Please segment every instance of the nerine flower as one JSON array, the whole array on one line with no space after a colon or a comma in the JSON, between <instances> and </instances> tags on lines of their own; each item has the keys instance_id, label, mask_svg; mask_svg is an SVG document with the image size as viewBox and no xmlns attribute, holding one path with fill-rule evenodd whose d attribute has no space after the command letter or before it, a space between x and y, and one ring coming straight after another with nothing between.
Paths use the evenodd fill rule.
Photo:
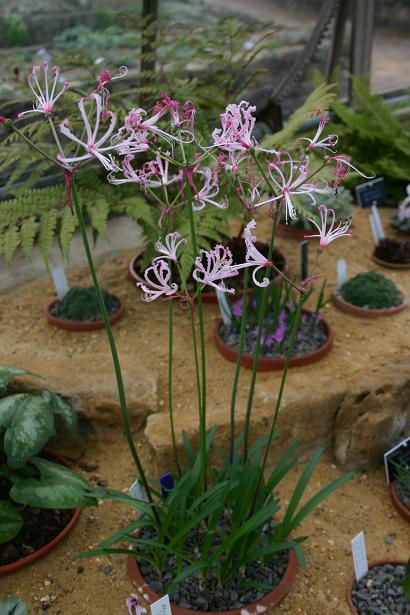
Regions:
<instances>
[{"instance_id":1,"label":"nerine flower","mask_svg":"<svg viewBox=\"0 0 410 615\"><path fill-rule=\"evenodd\" d=\"M322 250L330 243L339 237L344 236L351 236L351 232L349 230L352 219L350 218L345 221L339 222L339 225L335 229L335 221L336 219L334 210L328 208L323 204L318 207L321 219L321 224L319 225L316 221L311 218L307 218L318 230L320 234L309 235L305 235L305 238L318 237L320 238L318 249ZM328 229L328 214L330 211L332 215L332 220Z\"/></svg>"},{"instance_id":2,"label":"nerine flower","mask_svg":"<svg viewBox=\"0 0 410 615\"><path fill-rule=\"evenodd\" d=\"M170 284L171 270L168 264L165 260L162 259L153 261L152 265L145 270L144 275L146 283L138 282L136 287L140 287L144 293L143 298L144 302L150 302L156 299L161 295L170 296L174 294L178 291L178 286L175 282Z\"/></svg>"},{"instance_id":3,"label":"nerine flower","mask_svg":"<svg viewBox=\"0 0 410 615\"><path fill-rule=\"evenodd\" d=\"M256 110L256 107L252 106L246 101L241 101L239 105L235 104L228 105L225 112L221 114L221 120L222 128L216 128L212 133L214 144L218 147L229 152L245 151L251 147L256 146L256 141L252 138L252 133L256 120L253 114Z\"/></svg>"},{"instance_id":4,"label":"nerine flower","mask_svg":"<svg viewBox=\"0 0 410 615\"><path fill-rule=\"evenodd\" d=\"M195 192L192 198L192 209L196 211L202 210L206 204L210 204L220 208L226 208L228 204L226 196L219 202L215 200L219 193L219 184L217 171L209 168L205 168L202 170L197 172L197 174L203 177L205 181L201 189L198 190L193 179L192 174L189 177L190 182Z\"/></svg>"},{"instance_id":5,"label":"nerine flower","mask_svg":"<svg viewBox=\"0 0 410 615\"><path fill-rule=\"evenodd\" d=\"M154 108L154 114L149 118L144 119L148 112L141 108L134 108L126 115L124 126L121 128L120 133L125 132L129 134L141 132L145 133L150 133L157 137L161 137L171 145L175 142L183 142L181 138L165 131L157 126L157 124L170 110L171 104L158 104Z\"/></svg>"},{"instance_id":6,"label":"nerine flower","mask_svg":"<svg viewBox=\"0 0 410 615\"><path fill-rule=\"evenodd\" d=\"M307 148L311 150L321 148L325 150L327 149L333 151L331 148L337 145L338 139L337 135L332 134L322 139L320 139L322 133L326 125L330 120L329 116L325 115L320 110L318 114L320 119L318 128L315 135L312 139L306 137L299 139L302 140L308 141L308 145Z\"/></svg>"},{"instance_id":7,"label":"nerine flower","mask_svg":"<svg viewBox=\"0 0 410 615\"><path fill-rule=\"evenodd\" d=\"M257 240L252 231L256 226L255 220L251 220L245 228L244 231L244 238L247 250L246 255L246 263L236 267L239 268L250 266L255 267L252 273L253 280L256 285L260 287L265 287L269 284L269 280L266 276L260 281L256 278L256 274L261 268L265 268L272 263L257 249L255 244Z\"/></svg>"},{"instance_id":8,"label":"nerine flower","mask_svg":"<svg viewBox=\"0 0 410 615\"><path fill-rule=\"evenodd\" d=\"M162 258L168 258L177 263L177 251L180 245L186 243L186 239L182 237L179 232L173 232L166 235L164 242L158 241L155 244L155 250L161 254L161 256L155 257L152 262L153 262Z\"/></svg>"},{"instance_id":9,"label":"nerine flower","mask_svg":"<svg viewBox=\"0 0 410 615\"><path fill-rule=\"evenodd\" d=\"M123 77L127 75L128 71L127 67L121 66L119 70L119 75L115 76L112 76L108 68L104 69L99 78L97 87L96 92L102 95L103 105L103 117L106 118L108 117L108 105L110 96L110 92L106 85L111 83L115 80Z\"/></svg>"},{"instance_id":10,"label":"nerine flower","mask_svg":"<svg viewBox=\"0 0 410 615\"><path fill-rule=\"evenodd\" d=\"M35 97L35 104L32 110L25 111L18 114L18 118L21 119L25 117L28 113L42 113L47 116L52 113L53 109L55 103L60 97L70 86L69 82L64 81L61 85L60 91L56 94L56 89L59 81L61 70L57 65L52 68L54 75L52 86L49 82L49 66L47 62L44 62L43 66L44 78L44 84L43 89L39 81L39 75L41 70L40 66L33 66L32 72L28 75L28 84Z\"/></svg>"},{"instance_id":11,"label":"nerine flower","mask_svg":"<svg viewBox=\"0 0 410 615\"><path fill-rule=\"evenodd\" d=\"M306 164L298 164L288 155L288 161L279 163L276 161L269 164L268 169L269 175L272 182L280 193L254 205L255 209L283 199L285 203L285 219L287 224L288 218L297 219L297 212L291 197L306 194L316 205L316 200L312 193L323 193L328 192L329 188L327 186L320 188L317 181L307 182L309 171L308 160ZM289 164L289 169L286 175L283 169L285 164Z\"/></svg>"},{"instance_id":12,"label":"nerine flower","mask_svg":"<svg viewBox=\"0 0 410 615\"><path fill-rule=\"evenodd\" d=\"M154 108L154 113L166 109L169 111L171 118L171 126L175 128L182 128L192 135L194 127L194 123L196 114L196 109L192 101L185 101L181 112L181 106L179 102L171 98L167 95L163 94L161 99L156 104Z\"/></svg>"},{"instance_id":13,"label":"nerine flower","mask_svg":"<svg viewBox=\"0 0 410 615\"><path fill-rule=\"evenodd\" d=\"M60 126L61 133L85 150L85 154L79 156L67 157L58 154L57 159L64 164L69 165L87 160L96 157L103 165L106 169L111 171L118 170L118 167L108 152L115 151L116 146L111 144L107 146L103 146L110 138L115 127L116 121L116 117L113 113L108 112L109 121L110 121L108 129L98 139L98 134L100 126L102 103L100 94L94 93L86 97L82 97L78 103L78 107L80 111L84 124L86 135L86 141L82 141L72 133L66 119ZM95 123L92 129L83 104L87 100L94 102L95 106Z\"/></svg>"},{"instance_id":14,"label":"nerine flower","mask_svg":"<svg viewBox=\"0 0 410 615\"><path fill-rule=\"evenodd\" d=\"M123 178L117 178L111 173L107 176L111 184L135 183L145 188L158 188L164 186L168 186L181 179L181 173L173 176L169 176L169 164L168 160L163 160L158 153L155 160L145 163L141 169L134 169L132 163L134 156L130 154L124 157L122 164ZM117 149L121 151L121 145Z\"/></svg>"},{"instance_id":15,"label":"nerine flower","mask_svg":"<svg viewBox=\"0 0 410 615\"><path fill-rule=\"evenodd\" d=\"M350 158L345 155L341 154L330 157L328 160L336 162L336 167L334 173L334 175L336 178L333 184L335 188L343 181L350 169L352 169L366 179L370 179L374 177L374 174L368 176L357 168L350 162Z\"/></svg>"},{"instance_id":16,"label":"nerine flower","mask_svg":"<svg viewBox=\"0 0 410 615\"><path fill-rule=\"evenodd\" d=\"M235 293L235 289L225 287L224 279L238 275L237 267L233 263L232 253L228 247L217 244L212 251L201 250L200 255L195 258L195 268L192 274L195 280L203 284L212 286L224 292ZM219 284L215 283L220 280Z\"/></svg>"}]
</instances>

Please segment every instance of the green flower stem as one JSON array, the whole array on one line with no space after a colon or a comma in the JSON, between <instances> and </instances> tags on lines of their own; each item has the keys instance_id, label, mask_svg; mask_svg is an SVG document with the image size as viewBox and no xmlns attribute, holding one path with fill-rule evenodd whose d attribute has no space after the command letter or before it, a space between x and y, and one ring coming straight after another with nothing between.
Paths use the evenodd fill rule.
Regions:
<instances>
[{"instance_id":1,"label":"green flower stem","mask_svg":"<svg viewBox=\"0 0 410 615\"><path fill-rule=\"evenodd\" d=\"M206 365L205 346L204 323L201 286L197 283L197 301L199 325L199 330L201 357L201 379L202 385L200 413L199 438L199 442L201 465L201 481L206 491L207 485L207 469L206 446ZM194 214L192 207L192 194L190 182L186 180L185 185L188 214L190 224L191 236L194 257L197 257L199 253L196 237Z\"/></svg>"},{"instance_id":2,"label":"green flower stem","mask_svg":"<svg viewBox=\"0 0 410 615\"><path fill-rule=\"evenodd\" d=\"M249 268L246 266L244 273L242 304L242 311L240 331L239 345L235 370L232 389L230 412L230 462L233 464L235 431L235 412L237 392L238 385L241 365L241 360L243 352L245 337L245 329L247 317L249 278Z\"/></svg>"},{"instance_id":3,"label":"green flower stem","mask_svg":"<svg viewBox=\"0 0 410 615\"><path fill-rule=\"evenodd\" d=\"M285 362L278 394L267 443L266 446L260 473L254 495L252 505L250 510L249 517L253 514L260 486L263 476L275 430L285 386L289 364L296 339L300 321L303 302L303 295L300 295L296 310L296 314L293 323L290 340L285 359Z\"/></svg>"},{"instance_id":4,"label":"green flower stem","mask_svg":"<svg viewBox=\"0 0 410 615\"><path fill-rule=\"evenodd\" d=\"M173 452L179 477L181 477L181 468L177 451L175 433L173 413L173 398L172 394L173 376L173 301L168 301L168 313L169 335L169 341L168 346L169 350L168 359L168 407L170 422Z\"/></svg>"},{"instance_id":5,"label":"green flower stem","mask_svg":"<svg viewBox=\"0 0 410 615\"><path fill-rule=\"evenodd\" d=\"M124 386L118 354L108 315L99 285L93 260L87 236L81 207L79 203L75 180L73 176L72 187L72 193L74 206L78 219L80 230L89 267L104 323L111 351L117 383L121 411L124 429L128 443L129 448L133 458L149 501L152 505L153 500L150 488L138 454L134 444L130 426ZM157 521L160 525L160 521L155 507L152 508Z\"/></svg>"}]
</instances>

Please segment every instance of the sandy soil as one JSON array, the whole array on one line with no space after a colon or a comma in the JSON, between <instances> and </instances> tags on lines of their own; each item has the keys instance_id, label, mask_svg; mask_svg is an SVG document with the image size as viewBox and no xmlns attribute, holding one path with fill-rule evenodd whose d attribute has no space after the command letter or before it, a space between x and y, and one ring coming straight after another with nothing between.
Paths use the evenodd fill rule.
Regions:
<instances>
[{"instance_id":1,"label":"sandy soil","mask_svg":"<svg viewBox=\"0 0 410 615\"><path fill-rule=\"evenodd\" d=\"M352 571L350 538L365 529L369 558L407 558L410 551L409 525L397 515L391 504L383 471L368 474L360 473L345 487L327 501L304 523L299 533L311 536L305 547L308 569L299 572L295 586L276 611L285 613L311 615L342 615L348 612L344 597L346 583ZM101 558L79 562L75 560L76 554L92 547L132 518L133 512L109 503L98 508L84 511L78 525L66 542L38 563L0 581L0 596L19 595L27 601L33 614L48 609L49 615L111 615L125 613L124 601L132 589L126 574L124 558ZM36 366L46 375L46 368L41 361L42 348L54 349L57 361L59 352L69 353L75 359L76 353L108 350L103 332L75 335L48 327L42 313L43 307L54 294L49 278L44 278L21 287L13 293L3 295L0 310L0 362ZM408 354L408 340L404 334L410 321L408 310L391 319L380 321L365 321L342 314L330 305L325 312L336 331L335 349L321 365L291 372L288 384L290 390L313 377L313 372L325 379L343 378L351 383L361 377L362 368L379 369L389 362L403 358ZM121 353L134 352L145 355L147 364L161 372L161 397L165 397L165 332L163 326L166 308L163 304L143 305L133 286L126 278L126 264L132 254L128 252L98 267L103 285L126 298L127 314L114 329ZM90 439L87 452L81 461L97 463L99 467L93 474L108 481L109 486L125 489L135 480L135 473L122 433L98 427L96 436ZM330 283L335 283L335 260L343 256L347 258L349 275L371 268L370 254L372 245L366 212L355 211L354 238L334 242L318 268L328 274ZM192 366L187 349L190 330L182 313L176 320L176 377L175 390L177 408L189 408L193 402ZM229 393L226 386L233 368L218 356L210 341L212 324L217 315L217 307L207 305L207 333L209 353L210 404L225 405ZM321 461L309 492L341 474L328 456ZM290 269L294 274L298 269L298 246L297 241L282 239L278 243L289 257ZM409 296L410 292L409 273L385 270ZM85 283L89 280L85 269L74 269L69 272L71 283ZM297 477L296 471L280 492L285 504ZM143 434L138 434L138 446L143 457L146 451ZM262 374L262 379L277 381L276 376ZM385 221L391 210L381 212ZM247 372L241 390L246 391Z\"/></svg>"}]
</instances>

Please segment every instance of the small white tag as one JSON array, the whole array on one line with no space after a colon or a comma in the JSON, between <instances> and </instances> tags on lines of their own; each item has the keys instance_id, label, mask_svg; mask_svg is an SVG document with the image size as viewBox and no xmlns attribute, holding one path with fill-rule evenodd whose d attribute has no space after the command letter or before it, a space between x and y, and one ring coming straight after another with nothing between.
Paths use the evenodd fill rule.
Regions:
<instances>
[{"instance_id":1,"label":"small white tag","mask_svg":"<svg viewBox=\"0 0 410 615\"><path fill-rule=\"evenodd\" d=\"M410 436L408 437L403 440L398 444L389 450L384 454L384 463L387 482L389 485L391 481L389 467L389 458L396 450L409 446L410 448Z\"/></svg>"},{"instance_id":2,"label":"small white tag","mask_svg":"<svg viewBox=\"0 0 410 615\"><path fill-rule=\"evenodd\" d=\"M216 293L218 301L220 311L222 319L224 324L228 326L232 323L232 316L229 304L226 295L222 290L216 289Z\"/></svg>"},{"instance_id":3,"label":"small white tag","mask_svg":"<svg viewBox=\"0 0 410 615\"><path fill-rule=\"evenodd\" d=\"M379 243L379 239L376 227L375 228L374 220L372 216L373 215L369 215L369 219L373 235L375 244L377 245Z\"/></svg>"},{"instance_id":4,"label":"small white tag","mask_svg":"<svg viewBox=\"0 0 410 615\"><path fill-rule=\"evenodd\" d=\"M137 480L130 486L129 491L130 495L134 498L145 502L148 502L148 498L141 482L139 479L135 479Z\"/></svg>"},{"instance_id":5,"label":"small white tag","mask_svg":"<svg viewBox=\"0 0 410 615\"><path fill-rule=\"evenodd\" d=\"M337 261L337 270L338 284L338 288L340 288L347 280L347 265L345 259L341 259Z\"/></svg>"},{"instance_id":6,"label":"small white tag","mask_svg":"<svg viewBox=\"0 0 410 615\"><path fill-rule=\"evenodd\" d=\"M373 221L374 231L376 234L377 240L376 238L377 243L381 240L385 238L385 236L382 225L377 206L372 204L371 209L371 214Z\"/></svg>"},{"instance_id":7,"label":"small white tag","mask_svg":"<svg viewBox=\"0 0 410 615\"><path fill-rule=\"evenodd\" d=\"M60 266L52 269L51 273L54 284L56 290L57 296L59 300L63 299L69 290L69 288L65 273L64 267Z\"/></svg>"},{"instance_id":8,"label":"small white tag","mask_svg":"<svg viewBox=\"0 0 410 615\"><path fill-rule=\"evenodd\" d=\"M355 577L357 582L367 574L368 570L368 563L365 543L364 532L362 531L351 540L351 544L354 566L355 573Z\"/></svg>"},{"instance_id":9,"label":"small white tag","mask_svg":"<svg viewBox=\"0 0 410 615\"><path fill-rule=\"evenodd\" d=\"M151 615L171 615L172 613L170 605L169 595L167 594L155 602L151 606Z\"/></svg>"}]
</instances>

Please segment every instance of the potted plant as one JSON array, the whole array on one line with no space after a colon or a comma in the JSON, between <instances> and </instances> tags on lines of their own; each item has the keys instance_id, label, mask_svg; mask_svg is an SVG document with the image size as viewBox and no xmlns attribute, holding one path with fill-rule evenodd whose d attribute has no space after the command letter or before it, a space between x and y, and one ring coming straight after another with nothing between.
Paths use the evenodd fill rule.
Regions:
<instances>
[{"instance_id":1,"label":"potted plant","mask_svg":"<svg viewBox=\"0 0 410 615\"><path fill-rule=\"evenodd\" d=\"M81 288L72 288L66 293L62 299L56 299L49 304L46 309L46 318L53 325L59 328L74 331L87 331L100 329L104 328L104 323L102 318L98 300L94 287L85 287ZM124 313L125 307L124 301L120 298L111 294L107 290L102 289L103 298L111 324L118 322Z\"/></svg>"},{"instance_id":2,"label":"potted plant","mask_svg":"<svg viewBox=\"0 0 410 615\"><path fill-rule=\"evenodd\" d=\"M373 271L362 273L361 272L346 282L337 290L333 294L332 299L334 304L343 311L360 316L371 318L395 314L405 308L407 304L402 294L392 280L377 272Z\"/></svg>"},{"instance_id":3,"label":"potted plant","mask_svg":"<svg viewBox=\"0 0 410 615\"><path fill-rule=\"evenodd\" d=\"M293 442L273 468L266 473L293 347L297 340L305 292L313 277L297 285L296 311L283 369L280 388L265 437L253 444L251 434L256 379L270 284L277 225L285 207L292 218L297 214L291 198L301 190L313 193L320 189L316 179L324 163L335 171L335 185L339 184L352 164L344 155L321 156L330 143L317 132L298 158L262 149L252 135L256 110L245 101L228 105L211 137L197 133L193 104L181 105L164 95L149 115L142 109L131 109L116 132L116 115L108 109L108 94L97 86L95 91L79 100L72 122L62 122L58 132L53 123L54 101L39 98L37 111L47 118L56 147L55 166L70 177L69 188L111 349L126 438L137 469L144 497L135 498L123 492L90 485L87 492L93 503L98 498L124 503L142 514L83 557L105 554L128 554L144 583L134 579L138 591L152 599L155 580L159 592L167 591L175 602L172 608L209 611L239 608L262 612L271 607L289 591L294 574L294 560L304 563L300 545L304 538L294 535L302 520L329 495L351 478L352 473L344 474L302 503L302 498L323 451L312 452L283 511L277 488L298 462L298 444ZM148 179L157 177L159 155L163 169L166 161L178 170L178 200L174 204L185 219L185 233L173 229L173 203L163 212L161 235L155 245L156 253L140 284L146 303L166 297L168 302L159 307L168 313L168 411L175 466L162 489L148 479L131 432L123 380L116 345L93 262L76 189L76 176L87 162L98 160L108 171L112 183L141 180L141 173L148 173ZM254 285L262 288L256 345L243 432L236 436L236 403L242 351L238 355L232 389L229 444L219 465L211 463L210 450L216 435L207 415L207 367L202 290L209 286L234 295L230 282L244 269L242 298L245 310L251 276ZM173 405L173 308L175 299L188 307L185 313L193 334L193 372L197 389L198 411L198 446L182 434L188 462L181 461L177 446L182 435L175 432ZM226 203L221 186L227 177L248 197L243 205L248 220L243 233L246 248L244 262L235 263L229 247L220 244L200 249L198 242L198 214ZM256 247L256 212L266 206L273 220L267 258ZM349 222L326 229L327 208L320 209L324 222L319 229L318 257L333 240L349 234ZM135 153L142 151L156 164L139 168ZM311 168L307 154L316 149L322 162ZM8 128L20 134L14 121L0 119ZM196 284L193 294L187 280L191 271ZM220 592L228 585L232 589L227 600ZM182 592L188 582L192 604ZM243 343L246 318L242 318L241 339ZM255 569L263 576L262 586L256 577ZM101 124L103 109L108 124ZM251 164L255 175L248 175ZM80 117L85 130L78 127ZM144 590L152 582L150 593Z\"/></svg>"},{"instance_id":4,"label":"potted plant","mask_svg":"<svg viewBox=\"0 0 410 615\"><path fill-rule=\"evenodd\" d=\"M323 285L313 312L302 307L301 314L298 314L294 297L286 284L282 283L279 288L272 287L268 292L267 309L263 324L263 333L259 361L257 367L258 371L269 371L283 369L294 323L294 318L299 318L297 338L293 346L289 363L289 367L304 366L319 360L330 351L333 339L333 334L325 318L320 314L320 310L323 305ZM214 332L214 341L220 353L227 359L233 362L237 361L240 338L241 322L243 315L243 303L240 299L232 305L230 324L225 324L221 319L216 325ZM261 289L257 289L252 293L247 309L247 320L245 328L245 339L243 345L241 363L244 367L252 368L257 340L258 307L261 301ZM303 295L303 306L310 296L311 290Z\"/></svg>"},{"instance_id":5,"label":"potted plant","mask_svg":"<svg viewBox=\"0 0 410 615\"><path fill-rule=\"evenodd\" d=\"M406 571L406 562L399 560L382 560L369 563L368 573L357 582L354 574L348 584L346 598L351 611L354 615L366 615L377 612L389 614L398 613L408 614L410 605L409 600L410 596L408 587L409 581L405 579ZM409 567L407 562L407 576Z\"/></svg>"},{"instance_id":6,"label":"potted plant","mask_svg":"<svg viewBox=\"0 0 410 615\"><path fill-rule=\"evenodd\" d=\"M395 479L391 485L391 496L395 507L402 516L408 521L410 521L410 466L406 461L403 456L400 456L398 460L394 461L395 475Z\"/></svg>"},{"instance_id":7,"label":"potted plant","mask_svg":"<svg viewBox=\"0 0 410 615\"><path fill-rule=\"evenodd\" d=\"M28 393L11 393L10 385L15 377L30 374L26 370L9 366L1 366L0 372L0 576L16 571L40 558L61 542L72 529L78 520L81 507L92 505L96 502L85 496L84 491L88 483L76 473L72 472L67 461L59 455L44 448L51 437L55 434L56 420L61 419L69 429L76 429L77 415L71 406L59 396L49 390L40 390Z\"/></svg>"},{"instance_id":8,"label":"potted plant","mask_svg":"<svg viewBox=\"0 0 410 615\"><path fill-rule=\"evenodd\" d=\"M390 238L384 238L379 241L374 250L372 257L373 261L378 264L389 268L402 269L406 269L410 268L410 241L402 240L398 240Z\"/></svg>"},{"instance_id":9,"label":"potted plant","mask_svg":"<svg viewBox=\"0 0 410 615\"><path fill-rule=\"evenodd\" d=\"M407 187L407 196L400 202L396 212L391 216L390 221L390 226L395 230L400 233L405 234L410 234L410 183Z\"/></svg>"},{"instance_id":10,"label":"potted plant","mask_svg":"<svg viewBox=\"0 0 410 615\"><path fill-rule=\"evenodd\" d=\"M294 202L301 215L295 220L290 219L287 225L283 215L278 227L278 235L280 236L302 240L307 236L316 234L316 228L308 218L312 218L317 221L318 217L314 206L308 197L302 195ZM341 221L352 218L353 208L353 199L350 191L341 186L337 192L322 193L318 198L322 204L333 209L336 220Z\"/></svg>"}]
</instances>

